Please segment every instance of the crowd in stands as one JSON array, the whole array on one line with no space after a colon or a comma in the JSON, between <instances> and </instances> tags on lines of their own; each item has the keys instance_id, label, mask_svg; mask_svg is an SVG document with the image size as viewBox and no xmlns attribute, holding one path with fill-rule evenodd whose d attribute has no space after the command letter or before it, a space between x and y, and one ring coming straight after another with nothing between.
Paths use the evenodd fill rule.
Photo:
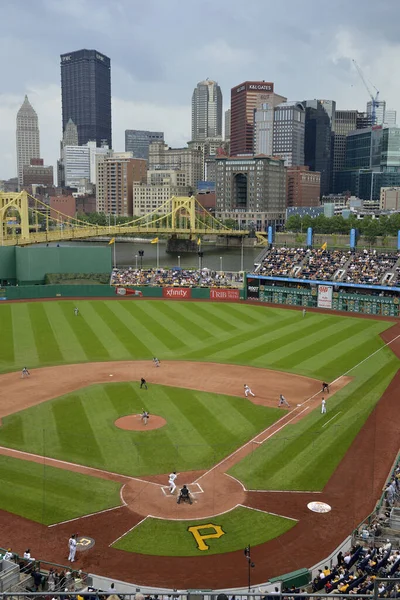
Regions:
<instances>
[{"instance_id":1,"label":"crowd in stands","mask_svg":"<svg viewBox=\"0 0 400 600\"><path fill-rule=\"evenodd\" d=\"M400 267L395 266L400 257L400 252L379 253L375 250L370 251L365 249L359 252L348 250L310 249L298 248L272 248L267 250L260 266L256 271L257 274L276 277L285 277L309 280L336 281L344 283L350 283L376 285L397 286L400 281ZM385 280L383 279L388 272L393 274Z\"/></svg>"},{"instance_id":2,"label":"crowd in stands","mask_svg":"<svg viewBox=\"0 0 400 600\"><path fill-rule=\"evenodd\" d=\"M224 273L213 271L206 269L197 270L193 269L183 269L179 268L167 269L162 268L140 269L129 267L130 268L120 269L114 268L111 275L111 285L120 286L141 286L145 285L156 286L199 287L226 287L224 288L237 287L244 279L237 273Z\"/></svg>"}]
</instances>

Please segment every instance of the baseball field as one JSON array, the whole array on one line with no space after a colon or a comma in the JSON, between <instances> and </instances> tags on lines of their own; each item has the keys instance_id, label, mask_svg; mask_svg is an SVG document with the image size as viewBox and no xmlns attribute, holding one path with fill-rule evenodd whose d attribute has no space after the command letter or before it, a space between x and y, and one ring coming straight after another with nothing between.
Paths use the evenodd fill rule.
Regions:
<instances>
[{"instance_id":1,"label":"baseball field","mask_svg":"<svg viewBox=\"0 0 400 600\"><path fill-rule=\"evenodd\" d=\"M28 544L35 555L63 564L66 558L66 541L72 530L95 539L94 549L79 553L79 567L116 578L171 587L217 587L244 584L246 568L240 569L244 547L251 544L258 565L265 565L253 574L261 582L273 575L311 565L317 549L322 559L373 507L397 450L384 444L392 441L391 427L399 427L391 407L384 409L390 424L378 422L376 416L400 366L396 353L398 332L392 321L309 312L305 317L298 311L249 304L142 300L62 300L58 301L4 303L0 305L0 479L0 526L3 532L0 546L11 546L19 552ZM326 548L314 548L309 556L283 550L296 542L307 546L307 527L328 539ZM188 484L193 504L178 504L168 488L168 474L177 471L177 487ZM364 498L360 503L354 485L372 460L373 469L363 482ZM306 509L309 501L326 501L331 511L325 516ZM215 553L227 566L225 579L212 563ZM268 547L283 555L271 566L266 556ZM151 414L147 427L139 417L144 409ZM244 384L249 385L256 397L244 398ZM280 393L287 399L290 407L277 407ZM330 382L330 393L321 394L321 381ZM323 535L329 523L335 530L330 536ZM21 368L28 367L30 375L22 379ZM322 397L326 400L327 413L321 414ZM160 358L160 368L154 365L152 357ZM139 387L142 376L148 387Z\"/></svg>"}]
</instances>

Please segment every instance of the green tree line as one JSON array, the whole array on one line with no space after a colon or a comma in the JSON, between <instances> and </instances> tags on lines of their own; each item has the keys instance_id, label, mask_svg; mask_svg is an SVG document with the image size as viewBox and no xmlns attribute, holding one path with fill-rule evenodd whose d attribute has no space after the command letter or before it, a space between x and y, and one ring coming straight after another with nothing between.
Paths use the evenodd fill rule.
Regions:
<instances>
[{"instance_id":1,"label":"green tree line","mask_svg":"<svg viewBox=\"0 0 400 600\"><path fill-rule=\"evenodd\" d=\"M295 215L291 216L287 219L285 228L287 232L302 233L306 233L308 227L312 227L313 233L320 234L349 234L351 229L354 228L358 230L359 234L369 238L381 236L397 236L397 233L400 228L400 212L389 216L383 215L378 218L373 219L371 215L367 215L362 219L357 219L355 215L351 215L346 220L341 216L327 217L323 215L319 215L314 218L308 215L303 216Z\"/></svg>"}]
</instances>

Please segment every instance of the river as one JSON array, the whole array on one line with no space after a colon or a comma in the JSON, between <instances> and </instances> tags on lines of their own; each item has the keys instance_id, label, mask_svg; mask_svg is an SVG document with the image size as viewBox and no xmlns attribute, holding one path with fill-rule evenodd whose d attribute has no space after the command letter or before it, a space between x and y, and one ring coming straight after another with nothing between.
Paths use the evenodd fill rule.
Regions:
<instances>
[{"instance_id":1,"label":"river","mask_svg":"<svg viewBox=\"0 0 400 600\"><path fill-rule=\"evenodd\" d=\"M117 267L132 266L155 267L157 263L157 244L151 244L147 242L116 242L115 247L115 257ZM241 271L241 248L226 248L204 245L200 249L204 253L202 259L202 268L208 268L212 270ZM199 259L196 253L166 254L166 243L159 243L159 266L164 267L180 266L184 268L199 268ZM253 269L255 259L260 252L260 248L250 247L243 247L243 269L249 271ZM60 242L60 246L107 246L107 242ZM142 262L139 253L139 249L144 251ZM50 243L49 246L56 246L56 243Z\"/></svg>"}]
</instances>

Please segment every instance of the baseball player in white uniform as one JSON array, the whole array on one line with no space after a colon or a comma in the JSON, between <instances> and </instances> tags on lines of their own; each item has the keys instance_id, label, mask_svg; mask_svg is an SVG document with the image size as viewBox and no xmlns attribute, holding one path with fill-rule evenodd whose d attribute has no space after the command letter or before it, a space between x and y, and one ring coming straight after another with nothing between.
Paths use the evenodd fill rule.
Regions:
<instances>
[{"instance_id":1,"label":"baseball player in white uniform","mask_svg":"<svg viewBox=\"0 0 400 600\"><path fill-rule=\"evenodd\" d=\"M177 477L176 471L169 474L169 488L170 494L174 494L175 491L177 486L176 487L175 481Z\"/></svg>"},{"instance_id":2,"label":"baseball player in white uniform","mask_svg":"<svg viewBox=\"0 0 400 600\"><path fill-rule=\"evenodd\" d=\"M21 378L24 378L30 376L30 372L28 371L27 367L25 367L22 369L22 373Z\"/></svg>"},{"instance_id":3,"label":"baseball player in white uniform","mask_svg":"<svg viewBox=\"0 0 400 600\"><path fill-rule=\"evenodd\" d=\"M73 562L75 561L76 548L77 546L76 536L74 533L69 539L68 544L69 548L69 552L68 561Z\"/></svg>"},{"instance_id":4,"label":"baseball player in white uniform","mask_svg":"<svg viewBox=\"0 0 400 600\"><path fill-rule=\"evenodd\" d=\"M322 398L321 407L321 414L326 414L327 410L326 412L326 402L324 398Z\"/></svg>"},{"instance_id":5,"label":"baseball player in white uniform","mask_svg":"<svg viewBox=\"0 0 400 600\"><path fill-rule=\"evenodd\" d=\"M281 406L286 405L287 407L291 407L290 406L285 397L281 394L279 398L279 401L278 406Z\"/></svg>"},{"instance_id":6,"label":"baseball player in white uniform","mask_svg":"<svg viewBox=\"0 0 400 600\"><path fill-rule=\"evenodd\" d=\"M255 397L255 395L252 391L250 387L246 384L244 386L244 392L246 397L248 397L249 394L254 397Z\"/></svg>"}]
</instances>

